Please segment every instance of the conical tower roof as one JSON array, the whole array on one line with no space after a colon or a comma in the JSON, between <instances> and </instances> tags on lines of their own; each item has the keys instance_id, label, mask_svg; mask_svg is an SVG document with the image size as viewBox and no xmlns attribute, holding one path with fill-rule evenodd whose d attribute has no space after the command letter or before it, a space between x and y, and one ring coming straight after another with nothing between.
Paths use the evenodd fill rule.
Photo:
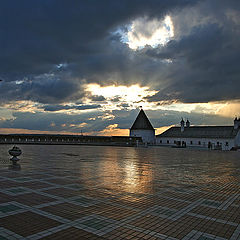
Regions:
<instances>
[{"instance_id":1,"label":"conical tower roof","mask_svg":"<svg viewBox=\"0 0 240 240\"><path fill-rule=\"evenodd\" d=\"M142 129L145 130L154 130L153 126L152 125L146 115L144 111L141 109L138 115L131 128L131 130L135 130L139 129L138 130Z\"/></svg>"}]
</instances>

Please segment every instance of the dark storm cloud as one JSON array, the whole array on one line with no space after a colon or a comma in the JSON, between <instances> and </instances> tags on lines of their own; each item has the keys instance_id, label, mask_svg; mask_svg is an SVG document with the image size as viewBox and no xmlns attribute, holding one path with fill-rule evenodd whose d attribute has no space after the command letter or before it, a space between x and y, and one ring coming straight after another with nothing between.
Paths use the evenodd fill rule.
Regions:
<instances>
[{"instance_id":1,"label":"dark storm cloud","mask_svg":"<svg viewBox=\"0 0 240 240\"><path fill-rule=\"evenodd\" d=\"M96 109L101 107L101 105L96 105L92 104L94 105L48 105L44 106L44 111L51 111L49 112L53 111L68 110L85 110Z\"/></svg>"},{"instance_id":2,"label":"dark storm cloud","mask_svg":"<svg viewBox=\"0 0 240 240\"><path fill-rule=\"evenodd\" d=\"M170 41L166 46L155 49L149 47L142 50L146 55L155 59L167 60L171 59L172 63L166 65L166 69L167 74L164 76L167 82L166 86L161 87L156 95L146 98L150 101L170 101L174 99L183 102L204 102L226 100L240 99L240 94L238 90L240 87L239 77L240 79L239 65L240 47L240 26L239 22L240 18L240 4L235 1L224 2L224 1L206 2L204 9L210 16L210 21L207 17L202 23L195 25L188 34L181 37L179 39ZM215 12L215 7L214 3L220 4ZM200 8L199 15L202 16L203 9ZM161 85L161 79L158 84Z\"/></svg>"},{"instance_id":3,"label":"dark storm cloud","mask_svg":"<svg viewBox=\"0 0 240 240\"><path fill-rule=\"evenodd\" d=\"M126 0L120 2L108 0L100 1L96 0L90 1L58 0L48 0L36 1L26 0L20 1L5 1L1 6L0 14L1 52L0 62L1 64L1 71L3 75L14 74L37 74L44 73L50 70L53 64L57 64L65 62L74 63L82 55L94 54L100 51L97 41L106 37L110 31L120 24L125 23L132 18L145 14L155 16L160 16L173 8L185 5L194 1L186 0L174 0L169 3L162 1L150 0L152 1L134 0L130 1Z\"/></svg>"},{"instance_id":4,"label":"dark storm cloud","mask_svg":"<svg viewBox=\"0 0 240 240\"><path fill-rule=\"evenodd\" d=\"M42 80L43 84L26 82L20 86L13 85L11 90L16 88L19 90L10 92L22 99L29 98L41 102L61 102L61 98L66 100L71 98L74 100L79 88L82 86L83 82L72 83L69 79L81 79L85 78L85 82L99 82L103 84L109 79L113 79L110 74L115 73L118 81L126 84L132 77L136 78L142 73L134 74L133 67L139 65L140 60L133 61L129 57L129 51L126 45L118 43L119 37L111 36L110 32L137 17L145 15L152 17L161 17L172 9L184 7L197 1L181 0L164 1L152 0L148 1L142 0L135 0L113 1L109 0L99 1L47 0L37 1L26 0L20 1L15 0L2 2L0 10L0 75L4 80L9 82L26 78L33 82L37 81L35 76L44 76L44 74L54 73L57 77L61 78L52 90L52 80L45 76ZM62 77L67 71L68 77ZM9 98L11 97L5 94Z\"/></svg>"},{"instance_id":5,"label":"dark storm cloud","mask_svg":"<svg viewBox=\"0 0 240 240\"><path fill-rule=\"evenodd\" d=\"M48 0L36 1L28 0L16 1L12 0L1 3L0 14L0 77L4 80L0 84L0 97L2 101L15 100L31 100L47 104L57 104L68 101L77 101L86 96L83 86L87 83L94 82L102 85L113 84L129 85L135 83L145 86L150 86L155 90L160 91L154 96L150 97L148 101L169 101L176 100L184 102L203 102L223 100L239 99L239 74L238 65L240 53L240 33L239 16L240 2L231 0L227 1L221 0L206 1L180 0L165 1L159 0L130 0L116 1L108 0L98 1ZM172 15L176 32L176 38L164 46L153 49L147 46L144 50L134 52L125 44L120 41L121 36L111 34L111 32L139 17L161 18L166 14ZM92 101L101 101L105 99L94 97L89 96ZM15 80L25 80L20 84L16 84ZM171 59L171 64L167 61Z\"/></svg>"},{"instance_id":6,"label":"dark storm cloud","mask_svg":"<svg viewBox=\"0 0 240 240\"><path fill-rule=\"evenodd\" d=\"M240 41L230 34L226 34L226 30L222 29L218 24L214 24L193 29L193 32L188 36L178 41L172 41L162 50L158 51L151 49L145 53L156 58L168 59L172 59L173 64L169 65L169 74L168 76L169 82L168 86L161 90L155 96L148 98L153 101L177 99L183 102L203 102L233 99L239 99L240 95L237 89L240 87L239 80L240 75L238 62L239 64L240 49L239 47Z\"/></svg>"},{"instance_id":7,"label":"dark storm cloud","mask_svg":"<svg viewBox=\"0 0 240 240\"><path fill-rule=\"evenodd\" d=\"M0 86L0 98L2 103L6 103L10 100L30 100L43 103L59 103L67 101L72 101L77 100L85 95L84 91L82 87L79 83L79 81L69 78L67 76L56 74L44 74L37 76L30 79L25 79L22 81L17 82L13 81L9 82L2 82Z\"/></svg>"}]
</instances>

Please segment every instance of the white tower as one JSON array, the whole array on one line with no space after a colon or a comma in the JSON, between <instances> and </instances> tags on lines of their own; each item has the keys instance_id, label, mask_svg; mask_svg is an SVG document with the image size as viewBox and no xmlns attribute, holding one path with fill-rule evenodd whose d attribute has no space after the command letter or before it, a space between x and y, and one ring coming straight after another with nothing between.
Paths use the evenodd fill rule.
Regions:
<instances>
[{"instance_id":1,"label":"white tower","mask_svg":"<svg viewBox=\"0 0 240 240\"><path fill-rule=\"evenodd\" d=\"M142 137L142 141L145 143L155 144L155 130L152 126L143 109L141 109L135 121L130 129L130 136Z\"/></svg>"}]
</instances>

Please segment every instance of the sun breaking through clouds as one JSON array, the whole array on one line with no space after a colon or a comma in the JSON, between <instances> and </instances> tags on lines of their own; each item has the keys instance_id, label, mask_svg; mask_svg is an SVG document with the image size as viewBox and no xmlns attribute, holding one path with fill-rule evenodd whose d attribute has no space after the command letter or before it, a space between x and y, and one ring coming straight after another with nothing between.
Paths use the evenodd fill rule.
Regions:
<instances>
[{"instance_id":1,"label":"sun breaking through clouds","mask_svg":"<svg viewBox=\"0 0 240 240\"><path fill-rule=\"evenodd\" d=\"M88 1L61 0L23 1L12 0L2 3L0 11L0 85L0 127L3 132L32 132L56 132L106 134L121 132L125 134L137 115L139 106L143 106L156 129L161 129L178 124L181 117L190 118L192 125L230 125L234 117L240 115L239 73L240 37L240 2L232 0L227 1L221 0L206 1L192 0L175 0L171 1L139 0L105 1L105 4L98 0Z\"/></svg>"},{"instance_id":2,"label":"sun breaking through clouds","mask_svg":"<svg viewBox=\"0 0 240 240\"><path fill-rule=\"evenodd\" d=\"M167 43L170 39L174 37L174 28L173 23L170 16L165 16L164 20L154 19L149 19L146 17L140 18L135 20L129 25L127 33L123 34L123 41L125 40L127 44L128 44L130 48L135 50L140 48L144 48L147 44L148 45L152 47L156 47L159 45L163 45Z\"/></svg>"}]
</instances>

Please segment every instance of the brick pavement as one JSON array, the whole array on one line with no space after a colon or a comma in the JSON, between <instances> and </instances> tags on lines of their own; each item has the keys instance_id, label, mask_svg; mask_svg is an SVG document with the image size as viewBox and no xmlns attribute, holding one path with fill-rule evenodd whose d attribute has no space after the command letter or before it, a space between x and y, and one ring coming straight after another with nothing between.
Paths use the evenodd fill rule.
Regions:
<instances>
[{"instance_id":1,"label":"brick pavement","mask_svg":"<svg viewBox=\"0 0 240 240\"><path fill-rule=\"evenodd\" d=\"M103 180L103 176L86 175L77 169L54 169L49 167L44 169L39 167L17 171L8 170L7 167L1 167L0 172L0 239L27 239L31 240L44 239L116 239L150 239L217 240L235 240L240 239L240 185L236 178L224 179L220 181L215 180L205 185L178 184L169 188L163 186L164 182L156 176L144 185L145 179L141 183L143 188L147 186L152 190L133 192L124 190L123 182L110 184ZM130 173L133 183L137 176ZM92 161L88 168L94 167ZM106 168L104 178L108 176ZM139 164L136 168L143 168Z\"/></svg>"}]
</instances>

